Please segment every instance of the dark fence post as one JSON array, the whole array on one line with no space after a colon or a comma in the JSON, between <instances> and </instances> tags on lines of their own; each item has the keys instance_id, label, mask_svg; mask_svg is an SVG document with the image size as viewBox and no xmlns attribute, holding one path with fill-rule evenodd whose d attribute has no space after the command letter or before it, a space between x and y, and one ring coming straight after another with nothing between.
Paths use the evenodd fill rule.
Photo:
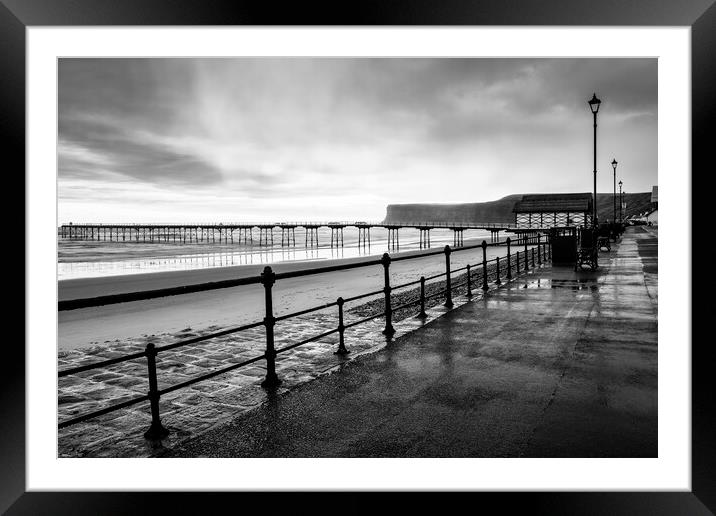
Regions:
<instances>
[{"instance_id":1,"label":"dark fence post","mask_svg":"<svg viewBox=\"0 0 716 516\"><path fill-rule=\"evenodd\" d=\"M425 277L421 275L420 282L420 312L418 317L423 318L427 317L425 310Z\"/></svg>"},{"instance_id":2,"label":"dark fence post","mask_svg":"<svg viewBox=\"0 0 716 516\"><path fill-rule=\"evenodd\" d=\"M512 279L511 268L512 268L511 261L511 254L510 249L511 241L509 237L506 239L507 249L507 272L506 276L507 280L511 280Z\"/></svg>"},{"instance_id":3,"label":"dark fence post","mask_svg":"<svg viewBox=\"0 0 716 516\"><path fill-rule=\"evenodd\" d=\"M543 260L546 262L550 261L549 260L548 252L549 242L549 236L545 234L545 241L543 245Z\"/></svg>"},{"instance_id":4,"label":"dark fence post","mask_svg":"<svg viewBox=\"0 0 716 516\"><path fill-rule=\"evenodd\" d=\"M532 265L531 263L533 270L535 267L535 250L534 246L531 250L531 259Z\"/></svg>"},{"instance_id":5,"label":"dark fence post","mask_svg":"<svg viewBox=\"0 0 716 516\"><path fill-rule=\"evenodd\" d=\"M541 239L541 235L539 233L537 236L537 250L538 264L541 265L542 261Z\"/></svg>"},{"instance_id":6,"label":"dark fence post","mask_svg":"<svg viewBox=\"0 0 716 516\"><path fill-rule=\"evenodd\" d=\"M487 244L484 239L481 244L483 253L483 279L482 290L487 292L488 288L487 271L487 263L486 252Z\"/></svg>"},{"instance_id":7,"label":"dark fence post","mask_svg":"<svg viewBox=\"0 0 716 516\"><path fill-rule=\"evenodd\" d=\"M468 299L472 298L471 283L471 267L469 263L468 263L466 268L467 270L467 285L466 283L467 291L467 297Z\"/></svg>"},{"instance_id":8,"label":"dark fence post","mask_svg":"<svg viewBox=\"0 0 716 516\"><path fill-rule=\"evenodd\" d=\"M150 405L152 421L149 429L144 434L144 438L152 440L157 440L167 436L169 432L161 423L159 411L159 402L160 396L158 386L156 371L156 357L157 353L153 342L146 345L145 353L147 358L148 372Z\"/></svg>"},{"instance_id":9,"label":"dark fence post","mask_svg":"<svg viewBox=\"0 0 716 516\"><path fill-rule=\"evenodd\" d=\"M452 308L453 306L452 296L451 279L451 274L450 259L451 249L447 244L444 249L446 265L446 300L444 306L448 308Z\"/></svg>"},{"instance_id":10,"label":"dark fence post","mask_svg":"<svg viewBox=\"0 0 716 516\"><path fill-rule=\"evenodd\" d=\"M389 339L394 335L395 331L392 322L391 292L389 270L391 259L388 253L384 253L381 260L384 268L384 281L385 311L385 327L382 333Z\"/></svg>"},{"instance_id":11,"label":"dark fence post","mask_svg":"<svg viewBox=\"0 0 716 516\"><path fill-rule=\"evenodd\" d=\"M260 385L265 388L272 388L278 386L281 382L278 378L275 369L275 360L276 354L274 344L274 333L275 319L273 315L272 300L272 287L275 282L275 275L270 266L266 266L261 275L265 291L265 314L264 323L266 331L266 357L267 371L265 380Z\"/></svg>"},{"instance_id":12,"label":"dark fence post","mask_svg":"<svg viewBox=\"0 0 716 516\"><path fill-rule=\"evenodd\" d=\"M529 270L528 257L529 256L528 249L528 239L526 235L525 234L524 243L524 259L525 257L524 264L524 269L526 273Z\"/></svg>"},{"instance_id":13,"label":"dark fence post","mask_svg":"<svg viewBox=\"0 0 716 516\"><path fill-rule=\"evenodd\" d=\"M339 322L338 326L339 336L339 345L338 350L334 353L340 355L345 355L349 353L345 346L344 335L345 328L344 323L344 300L341 296L337 299L337 303L339 311Z\"/></svg>"},{"instance_id":14,"label":"dark fence post","mask_svg":"<svg viewBox=\"0 0 716 516\"><path fill-rule=\"evenodd\" d=\"M501 285L500 272L500 259L499 255L496 259L496 282L495 280L496 285Z\"/></svg>"},{"instance_id":15,"label":"dark fence post","mask_svg":"<svg viewBox=\"0 0 716 516\"><path fill-rule=\"evenodd\" d=\"M518 250L516 253L516 274L519 275L520 273L520 253Z\"/></svg>"}]
</instances>

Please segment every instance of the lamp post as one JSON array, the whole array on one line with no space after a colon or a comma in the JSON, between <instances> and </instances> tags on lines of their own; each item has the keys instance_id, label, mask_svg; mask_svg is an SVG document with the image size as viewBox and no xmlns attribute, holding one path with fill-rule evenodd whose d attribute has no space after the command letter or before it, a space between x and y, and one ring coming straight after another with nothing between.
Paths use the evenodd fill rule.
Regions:
<instances>
[{"instance_id":1,"label":"lamp post","mask_svg":"<svg viewBox=\"0 0 716 516\"><path fill-rule=\"evenodd\" d=\"M613 177L614 188L613 189L613 222L616 222L616 170L618 162L614 159L611 163L614 172Z\"/></svg>"},{"instance_id":2,"label":"lamp post","mask_svg":"<svg viewBox=\"0 0 716 516\"><path fill-rule=\"evenodd\" d=\"M622 188L623 183L622 183L621 179L618 184L619 184L619 197L620 201L619 214L619 218L621 224L623 222L622 209L623 205Z\"/></svg>"},{"instance_id":3,"label":"lamp post","mask_svg":"<svg viewBox=\"0 0 716 516\"><path fill-rule=\"evenodd\" d=\"M601 104L601 100L597 98L594 92L592 99L588 101L591 111L593 114L594 140L594 156L593 179L593 189L594 193L593 202L593 210L592 227L597 227L597 159L596 155L597 149L597 113Z\"/></svg>"}]
</instances>

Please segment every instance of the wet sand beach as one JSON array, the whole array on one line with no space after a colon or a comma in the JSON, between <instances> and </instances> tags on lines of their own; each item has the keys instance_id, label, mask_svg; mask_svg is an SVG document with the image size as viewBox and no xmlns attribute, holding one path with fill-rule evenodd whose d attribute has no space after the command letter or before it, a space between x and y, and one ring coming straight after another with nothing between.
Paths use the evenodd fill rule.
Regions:
<instances>
[{"instance_id":1,"label":"wet sand beach","mask_svg":"<svg viewBox=\"0 0 716 516\"><path fill-rule=\"evenodd\" d=\"M223 327L248 323L260 320L264 317L263 286L258 284L161 298L58 312L58 341L59 351L100 345L106 341L122 340L146 335L175 332L188 327L200 330L213 325ZM274 285L274 311L277 316L335 301L339 296L348 297L383 288L383 271L381 266L368 266L349 270L325 273L281 280ZM58 282L58 300L76 299L238 278L260 274L264 265L244 266L67 280ZM444 255L439 255L396 262L391 265L391 283L395 285L445 271ZM341 260L323 260L319 262L278 263L273 266L275 273L363 260L371 260L375 257ZM454 269L482 261L481 249L452 252L450 265ZM505 255L506 247L487 248L488 258ZM411 251L403 254L416 254L420 251Z\"/></svg>"}]
</instances>

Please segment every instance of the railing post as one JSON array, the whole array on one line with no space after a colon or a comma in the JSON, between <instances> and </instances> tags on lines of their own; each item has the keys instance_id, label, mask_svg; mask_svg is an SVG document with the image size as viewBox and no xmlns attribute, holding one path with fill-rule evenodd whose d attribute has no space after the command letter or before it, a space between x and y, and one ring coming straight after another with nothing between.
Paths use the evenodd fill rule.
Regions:
<instances>
[{"instance_id":1,"label":"railing post","mask_svg":"<svg viewBox=\"0 0 716 516\"><path fill-rule=\"evenodd\" d=\"M500 272L500 259L499 255L496 259L496 285L501 285Z\"/></svg>"},{"instance_id":2,"label":"railing post","mask_svg":"<svg viewBox=\"0 0 716 516\"><path fill-rule=\"evenodd\" d=\"M519 275L520 273L520 253L518 250L516 253L516 274Z\"/></svg>"},{"instance_id":3,"label":"railing post","mask_svg":"<svg viewBox=\"0 0 716 516\"><path fill-rule=\"evenodd\" d=\"M339 336L339 345L338 350L334 353L340 355L345 355L349 353L345 346L344 335L345 328L344 323L344 300L341 296L337 299L337 303L339 311L339 322L338 326Z\"/></svg>"},{"instance_id":4,"label":"railing post","mask_svg":"<svg viewBox=\"0 0 716 516\"><path fill-rule=\"evenodd\" d=\"M532 267L534 270L535 266L535 249L534 246L531 250L531 255Z\"/></svg>"},{"instance_id":5,"label":"railing post","mask_svg":"<svg viewBox=\"0 0 716 516\"><path fill-rule=\"evenodd\" d=\"M509 237L506 239L507 249L507 272L506 276L507 280L511 280L512 279L511 268L512 268L511 263L511 254L510 249L511 241Z\"/></svg>"},{"instance_id":6,"label":"railing post","mask_svg":"<svg viewBox=\"0 0 716 516\"><path fill-rule=\"evenodd\" d=\"M487 273L487 263L486 252L487 244L484 239L481 244L483 253L483 279L482 290L486 292L489 288L488 286Z\"/></svg>"},{"instance_id":7,"label":"railing post","mask_svg":"<svg viewBox=\"0 0 716 516\"><path fill-rule=\"evenodd\" d=\"M539 233L537 236L537 251L538 263L540 266L542 262L541 245L541 236Z\"/></svg>"},{"instance_id":8,"label":"railing post","mask_svg":"<svg viewBox=\"0 0 716 516\"><path fill-rule=\"evenodd\" d=\"M156 358L157 352L153 343L149 343L146 347L145 352L147 359L149 387L149 393L152 422L149 429L144 434L145 439L156 440L161 439L167 436L169 432L161 423L159 411L159 402L160 396L158 386L156 371Z\"/></svg>"},{"instance_id":9,"label":"railing post","mask_svg":"<svg viewBox=\"0 0 716 516\"><path fill-rule=\"evenodd\" d=\"M528 249L528 239L526 235L525 234L524 241L524 259L525 257L524 264L524 269L526 273L529 270L528 257L529 256Z\"/></svg>"},{"instance_id":10,"label":"railing post","mask_svg":"<svg viewBox=\"0 0 716 516\"><path fill-rule=\"evenodd\" d=\"M426 318L427 314L425 311L425 277L421 275L420 282L420 312L418 317L422 318Z\"/></svg>"},{"instance_id":11,"label":"railing post","mask_svg":"<svg viewBox=\"0 0 716 516\"><path fill-rule=\"evenodd\" d=\"M552 257L551 254L551 240L550 236L547 236L546 239L546 244L545 242L546 250L547 260L551 262Z\"/></svg>"},{"instance_id":12,"label":"railing post","mask_svg":"<svg viewBox=\"0 0 716 516\"><path fill-rule=\"evenodd\" d=\"M282 382L278 379L275 369L275 359L276 355L274 343L274 333L275 319L273 315L272 296L272 287L275 282L275 274L270 266L266 266L261 275L265 291L265 314L264 323L266 331L266 359L267 371L265 380L260 385L268 390L277 386Z\"/></svg>"},{"instance_id":13,"label":"railing post","mask_svg":"<svg viewBox=\"0 0 716 516\"><path fill-rule=\"evenodd\" d=\"M452 308L453 306L452 296L451 279L451 274L450 259L451 249L447 244L444 249L446 265L446 300L444 306L448 308Z\"/></svg>"},{"instance_id":14,"label":"railing post","mask_svg":"<svg viewBox=\"0 0 716 516\"><path fill-rule=\"evenodd\" d=\"M389 339L394 335L395 330L392 324L392 317L391 294L389 268L391 261L391 259L388 253L384 253L381 260L384 268L384 285L385 307L385 327L382 333Z\"/></svg>"},{"instance_id":15,"label":"railing post","mask_svg":"<svg viewBox=\"0 0 716 516\"><path fill-rule=\"evenodd\" d=\"M469 263L468 263L466 268L467 272L467 281L466 285L467 289L467 298L469 299L473 297L473 295L471 289L471 267Z\"/></svg>"}]
</instances>

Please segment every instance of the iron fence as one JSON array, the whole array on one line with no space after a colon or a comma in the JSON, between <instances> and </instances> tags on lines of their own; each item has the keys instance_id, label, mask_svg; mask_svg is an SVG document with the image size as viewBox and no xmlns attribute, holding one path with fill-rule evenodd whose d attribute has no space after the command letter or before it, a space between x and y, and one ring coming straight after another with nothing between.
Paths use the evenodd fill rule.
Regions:
<instances>
[{"instance_id":1,"label":"iron fence","mask_svg":"<svg viewBox=\"0 0 716 516\"><path fill-rule=\"evenodd\" d=\"M375 319L385 318L383 333L389 341L394 334L393 313L419 303L420 311L417 317L426 318L426 300L444 295L446 308L453 307L453 291L465 285L467 298L473 297L474 279L479 275L483 292L489 290L489 282L500 286L503 278L508 281L516 274L525 273L551 258L551 243L538 234L520 236L513 245L523 246L525 250L512 253L513 243L510 238L503 242L465 246L454 249L447 245L443 248L416 254L392 257L386 252L381 258L368 261L277 273L268 265L259 276L193 285L59 302L57 310L62 311L135 301L261 283L264 288L265 317L259 321L160 346L149 343L143 351L62 370L57 373L59 378L138 359L146 359L149 392L109 406L61 421L57 427L61 429L118 410L149 401L152 421L144 436L149 439L158 439L167 435L168 431L161 423L159 401L163 395L252 364L262 360L266 360L266 376L261 385L268 390L277 387L281 382L276 371L276 356L303 345L338 333L337 355L350 353L345 343L345 330ZM159 354L220 337L260 327L265 326L265 352L259 355L164 388L159 388L156 359ZM382 265L384 273L384 285L382 289L364 293L276 317L273 311L273 286L278 280L377 265ZM276 349L274 329L278 322L333 307L337 308L338 325L334 328ZM439 254L445 255L445 271L393 286L390 281L390 267L393 262L416 259ZM383 311L346 324L344 318L344 304L383 294ZM451 253L482 248L482 261L451 270ZM419 289L419 296L397 306L392 306L394 290L412 288ZM487 259L487 247L507 247L506 256ZM444 278L445 287L430 294L426 293L426 283ZM453 282L453 276L459 273L460 282Z\"/></svg>"}]
</instances>

